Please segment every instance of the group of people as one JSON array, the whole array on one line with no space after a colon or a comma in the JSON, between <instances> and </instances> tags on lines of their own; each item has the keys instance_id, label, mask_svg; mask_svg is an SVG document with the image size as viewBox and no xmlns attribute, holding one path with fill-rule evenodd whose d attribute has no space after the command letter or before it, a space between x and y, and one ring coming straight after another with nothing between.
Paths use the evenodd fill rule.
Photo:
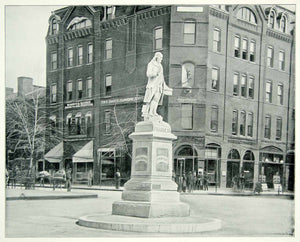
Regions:
<instances>
[{"instance_id":1,"label":"group of people","mask_svg":"<svg viewBox=\"0 0 300 242\"><path fill-rule=\"evenodd\" d=\"M195 190L203 190L208 191L208 185L209 181L208 176L206 172L204 172L204 174L201 172L196 173L196 172L189 171L187 175L184 172L182 176L183 177L179 177L178 186L179 184L179 190L181 189L182 192L186 192L188 191L190 193L194 191Z\"/></svg>"},{"instance_id":2,"label":"group of people","mask_svg":"<svg viewBox=\"0 0 300 242\"><path fill-rule=\"evenodd\" d=\"M245 187L245 178L244 173L241 173L239 176L237 175L232 178L232 187L234 191L240 190L243 191Z\"/></svg>"}]
</instances>

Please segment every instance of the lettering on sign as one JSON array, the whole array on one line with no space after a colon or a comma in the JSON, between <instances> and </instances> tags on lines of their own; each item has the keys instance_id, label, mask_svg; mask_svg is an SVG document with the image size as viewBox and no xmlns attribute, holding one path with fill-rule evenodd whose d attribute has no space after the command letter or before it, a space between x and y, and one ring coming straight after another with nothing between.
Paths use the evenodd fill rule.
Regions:
<instances>
[{"instance_id":1,"label":"lettering on sign","mask_svg":"<svg viewBox=\"0 0 300 242\"><path fill-rule=\"evenodd\" d=\"M82 107L86 107L93 106L93 101L91 100L89 101L84 101L80 102L68 103L65 105L65 109L78 108Z\"/></svg>"},{"instance_id":2,"label":"lettering on sign","mask_svg":"<svg viewBox=\"0 0 300 242\"><path fill-rule=\"evenodd\" d=\"M136 149L135 160L135 171L145 171L147 170L148 158L148 148L146 147L140 147Z\"/></svg>"},{"instance_id":3,"label":"lettering on sign","mask_svg":"<svg viewBox=\"0 0 300 242\"><path fill-rule=\"evenodd\" d=\"M114 104L127 103L141 101L143 100L143 97L141 96L137 97L123 98L112 99L102 100L101 101L102 106L104 104Z\"/></svg>"},{"instance_id":4,"label":"lettering on sign","mask_svg":"<svg viewBox=\"0 0 300 242\"><path fill-rule=\"evenodd\" d=\"M156 171L167 172L169 169L169 155L168 149L164 148L157 148L156 153Z\"/></svg>"}]
</instances>

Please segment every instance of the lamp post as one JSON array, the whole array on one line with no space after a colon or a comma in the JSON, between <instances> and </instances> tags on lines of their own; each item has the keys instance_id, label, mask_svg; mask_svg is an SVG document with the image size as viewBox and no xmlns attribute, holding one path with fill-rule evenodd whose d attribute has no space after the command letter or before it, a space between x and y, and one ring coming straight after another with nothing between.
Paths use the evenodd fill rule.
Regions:
<instances>
[{"instance_id":1,"label":"lamp post","mask_svg":"<svg viewBox=\"0 0 300 242\"><path fill-rule=\"evenodd\" d=\"M179 185L179 192L182 192L183 178L183 164L185 160L185 158L178 158L178 160L180 164L180 170Z\"/></svg>"}]
</instances>

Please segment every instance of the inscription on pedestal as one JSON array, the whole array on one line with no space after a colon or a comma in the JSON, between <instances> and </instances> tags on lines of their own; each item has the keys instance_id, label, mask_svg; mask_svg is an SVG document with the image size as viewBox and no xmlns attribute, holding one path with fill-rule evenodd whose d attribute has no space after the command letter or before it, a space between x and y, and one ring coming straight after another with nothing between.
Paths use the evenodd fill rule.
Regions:
<instances>
[{"instance_id":1,"label":"inscription on pedestal","mask_svg":"<svg viewBox=\"0 0 300 242\"><path fill-rule=\"evenodd\" d=\"M145 171L147 170L148 158L148 148L146 147L140 147L136 149L135 158L135 171Z\"/></svg>"},{"instance_id":2,"label":"inscription on pedestal","mask_svg":"<svg viewBox=\"0 0 300 242\"><path fill-rule=\"evenodd\" d=\"M167 172L169 169L169 155L168 149L162 148L157 148L156 153L156 162L157 160L156 167L156 171L165 172Z\"/></svg>"}]
</instances>

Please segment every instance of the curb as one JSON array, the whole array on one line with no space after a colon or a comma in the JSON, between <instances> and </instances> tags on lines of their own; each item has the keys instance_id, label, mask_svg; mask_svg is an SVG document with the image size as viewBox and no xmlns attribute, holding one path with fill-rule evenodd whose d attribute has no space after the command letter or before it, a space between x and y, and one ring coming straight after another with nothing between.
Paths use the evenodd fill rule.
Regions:
<instances>
[{"instance_id":1,"label":"curb","mask_svg":"<svg viewBox=\"0 0 300 242\"><path fill-rule=\"evenodd\" d=\"M253 193L180 193L180 195L208 195L231 196L247 196L264 197L284 197L292 199L294 199L294 194L265 194L259 193L261 194Z\"/></svg>"},{"instance_id":2,"label":"curb","mask_svg":"<svg viewBox=\"0 0 300 242\"><path fill-rule=\"evenodd\" d=\"M63 195L45 196L27 196L23 194L22 196L22 194L18 197L6 197L6 200L10 201L15 200L47 200L64 199L72 199L89 198L98 198L98 196L97 194L83 195L69 195L61 196Z\"/></svg>"}]
</instances>

